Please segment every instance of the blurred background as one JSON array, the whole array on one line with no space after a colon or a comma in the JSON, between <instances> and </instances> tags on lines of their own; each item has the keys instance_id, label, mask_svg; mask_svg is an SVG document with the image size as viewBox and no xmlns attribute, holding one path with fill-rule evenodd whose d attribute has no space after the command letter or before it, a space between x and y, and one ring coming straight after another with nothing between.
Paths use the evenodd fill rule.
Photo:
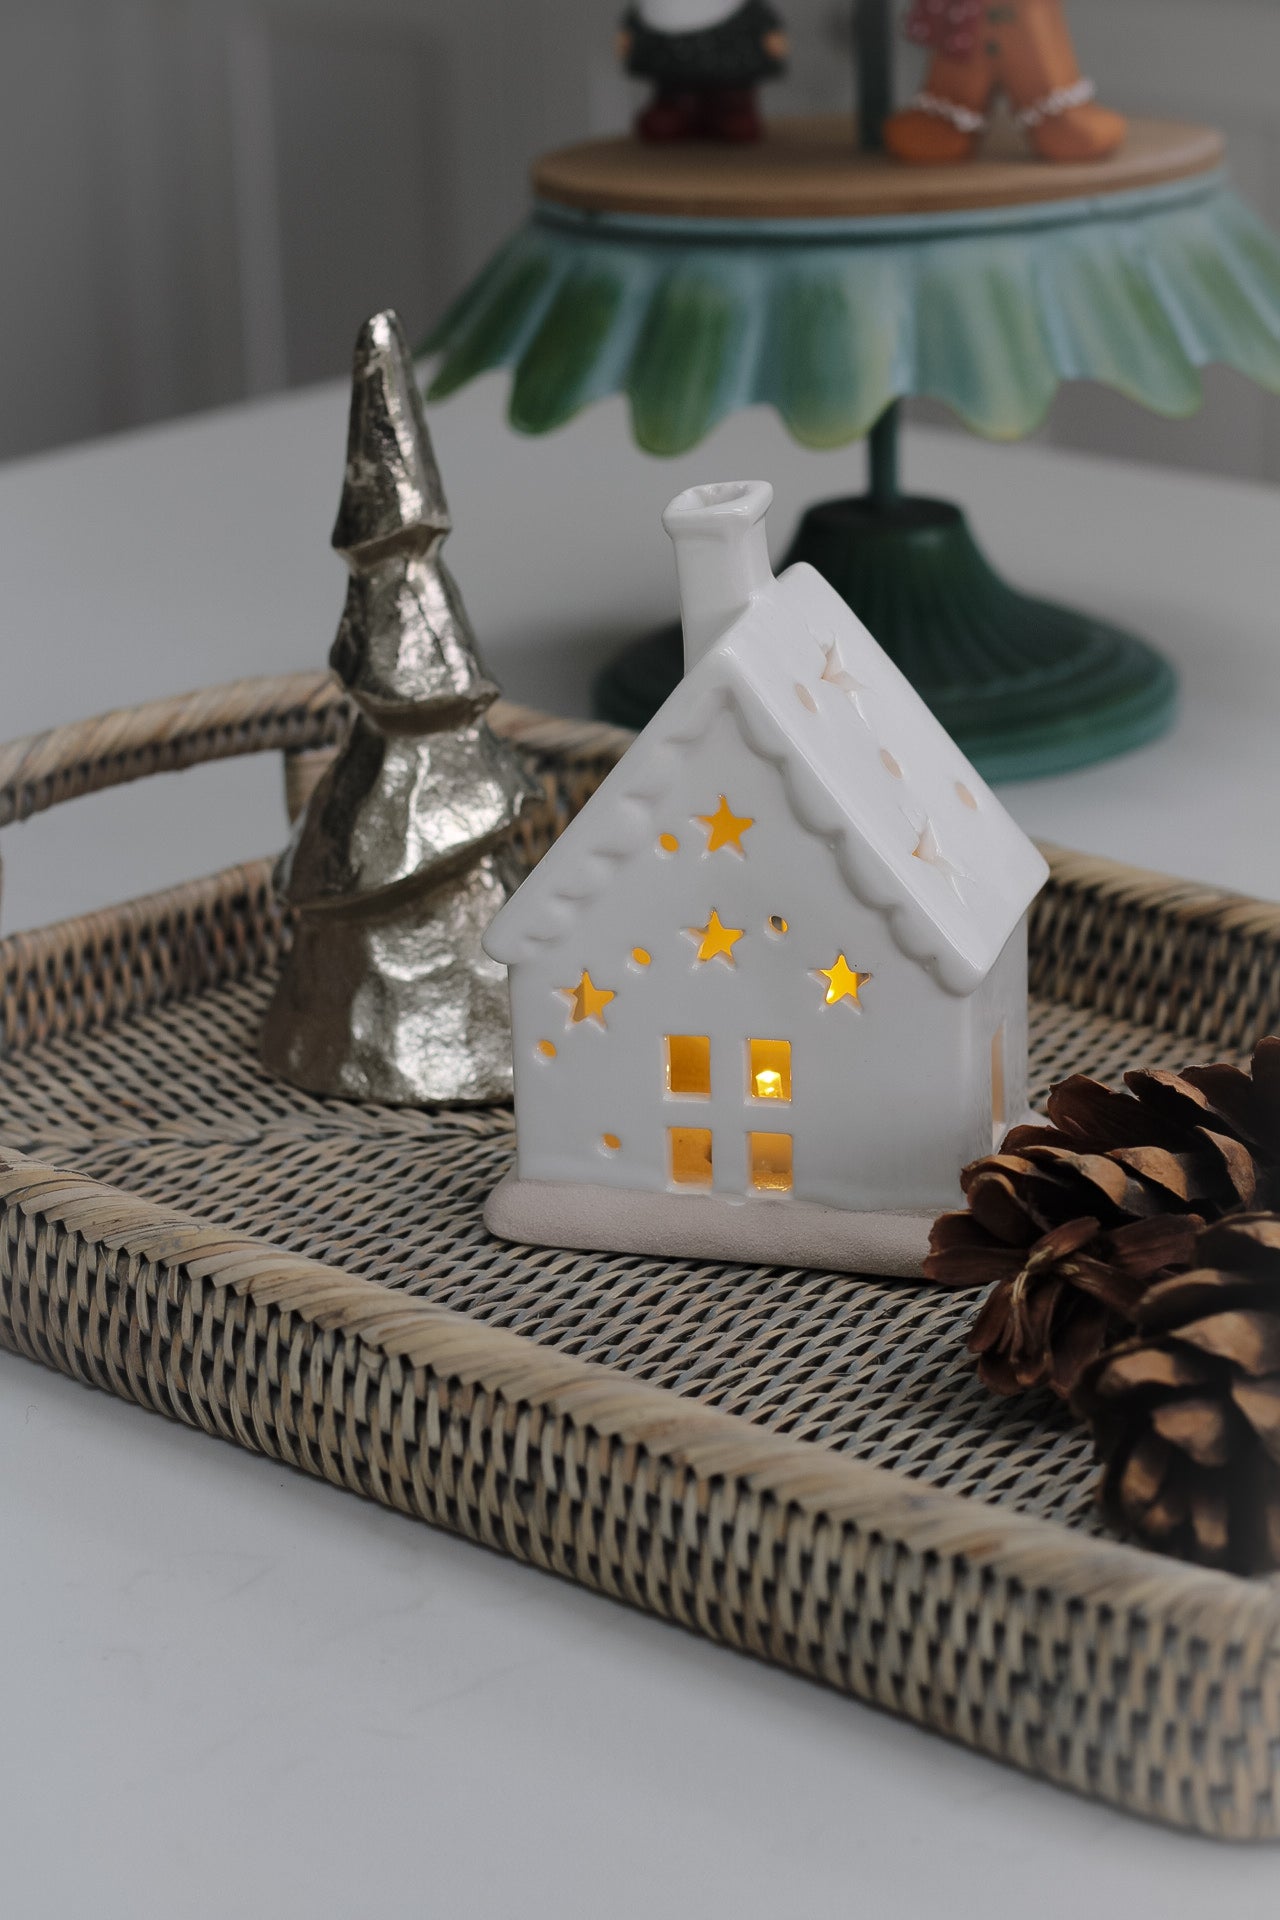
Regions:
<instances>
[{"instance_id":1,"label":"blurred background","mask_svg":"<svg viewBox=\"0 0 1280 1920\"><path fill-rule=\"evenodd\" d=\"M394 302L416 337L523 214L529 158L550 145L626 126L634 96L613 62L612 37L623 0L0 0L0 221L7 261L0 292L0 459L342 374L359 321L372 309ZM1275 0L1071 0L1082 63L1119 108L1211 120L1230 134L1232 170L1248 199L1280 227L1280 7ZM1074 386L1062 393L1044 436L1056 443L1271 481L1280 480L1280 413L1240 377L1211 371L1206 410L1190 423L1165 423L1113 396ZM794 38L793 73L769 95L773 113L844 106L852 89L848 0L779 0ZM911 54L903 48L901 84L912 84Z\"/></svg>"}]
</instances>

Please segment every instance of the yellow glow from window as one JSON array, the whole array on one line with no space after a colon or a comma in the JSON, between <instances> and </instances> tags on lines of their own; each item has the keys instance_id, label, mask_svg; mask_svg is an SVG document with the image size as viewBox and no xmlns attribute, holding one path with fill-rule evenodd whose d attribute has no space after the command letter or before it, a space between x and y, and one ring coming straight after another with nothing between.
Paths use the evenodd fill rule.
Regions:
<instances>
[{"instance_id":1,"label":"yellow glow from window","mask_svg":"<svg viewBox=\"0 0 1280 1920\"><path fill-rule=\"evenodd\" d=\"M537 1052L543 1059L551 1060L557 1057L557 1049L554 1043L544 1039L538 1045Z\"/></svg>"},{"instance_id":2,"label":"yellow glow from window","mask_svg":"<svg viewBox=\"0 0 1280 1920\"><path fill-rule=\"evenodd\" d=\"M955 790L960 800L969 810L977 811L978 803L972 791L962 782L957 782Z\"/></svg>"},{"instance_id":3,"label":"yellow glow from window","mask_svg":"<svg viewBox=\"0 0 1280 1920\"><path fill-rule=\"evenodd\" d=\"M753 1132L749 1136L750 1158L752 1185L756 1191L789 1192L793 1187L793 1144L791 1135L775 1133Z\"/></svg>"},{"instance_id":4,"label":"yellow glow from window","mask_svg":"<svg viewBox=\"0 0 1280 1920\"><path fill-rule=\"evenodd\" d=\"M612 1133L605 1133L602 1137L602 1144L607 1151L614 1152L620 1150L621 1142L619 1136Z\"/></svg>"},{"instance_id":5,"label":"yellow glow from window","mask_svg":"<svg viewBox=\"0 0 1280 1920\"><path fill-rule=\"evenodd\" d=\"M789 922L781 915L777 914L770 916L768 924L770 932L779 936L786 935L789 930Z\"/></svg>"},{"instance_id":6,"label":"yellow glow from window","mask_svg":"<svg viewBox=\"0 0 1280 1920\"><path fill-rule=\"evenodd\" d=\"M666 853L676 853L679 849L679 839L671 833L662 833L659 838L659 847Z\"/></svg>"},{"instance_id":7,"label":"yellow glow from window","mask_svg":"<svg viewBox=\"0 0 1280 1920\"><path fill-rule=\"evenodd\" d=\"M670 1128L668 1133L671 1178L674 1184L685 1186L710 1187L713 1181L712 1136L709 1129L689 1128Z\"/></svg>"},{"instance_id":8,"label":"yellow glow from window","mask_svg":"<svg viewBox=\"0 0 1280 1920\"><path fill-rule=\"evenodd\" d=\"M671 1035L665 1039L667 1088L671 1094L709 1097L711 1092L710 1045L708 1036Z\"/></svg>"},{"instance_id":9,"label":"yellow glow from window","mask_svg":"<svg viewBox=\"0 0 1280 1920\"><path fill-rule=\"evenodd\" d=\"M748 1042L750 1089L753 1098L790 1101L792 1097L791 1064L791 1045L785 1041L752 1039Z\"/></svg>"},{"instance_id":10,"label":"yellow glow from window","mask_svg":"<svg viewBox=\"0 0 1280 1920\"><path fill-rule=\"evenodd\" d=\"M652 956L649 952L641 947L635 947L632 951L631 957L634 964L640 967L646 967L650 965Z\"/></svg>"}]
</instances>

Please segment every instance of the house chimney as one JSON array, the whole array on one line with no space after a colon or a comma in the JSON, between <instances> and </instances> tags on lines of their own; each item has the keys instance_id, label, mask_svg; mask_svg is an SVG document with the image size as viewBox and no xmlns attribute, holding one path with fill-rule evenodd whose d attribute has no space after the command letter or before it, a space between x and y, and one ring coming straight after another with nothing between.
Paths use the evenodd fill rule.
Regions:
<instances>
[{"instance_id":1,"label":"house chimney","mask_svg":"<svg viewBox=\"0 0 1280 1920\"><path fill-rule=\"evenodd\" d=\"M674 544L684 637L685 669L687 674L773 578L763 523L773 497L772 487L763 481L706 484L688 489L673 500L663 513L663 523Z\"/></svg>"}]
</instances>

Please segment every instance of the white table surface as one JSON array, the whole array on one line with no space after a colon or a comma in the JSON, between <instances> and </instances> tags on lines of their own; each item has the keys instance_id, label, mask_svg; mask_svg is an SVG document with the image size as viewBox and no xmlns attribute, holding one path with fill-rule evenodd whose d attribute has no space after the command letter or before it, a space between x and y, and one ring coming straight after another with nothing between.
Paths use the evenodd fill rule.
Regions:
<instances>
[{"instance_id":1,"label":"white table surface","mask_svg":"<svg viewBox=\"0 0 1280 1920\"><path fill-rule=\"evenodd\" d=\"M0 1911L17 1919L416 1916L535 1920L794 1920L802 1915L1021 1917L1274 1916L1280 1904L1280 1852L1234 1852L1117 1817L806 1684L0 1354ZM0 706L3 736L218 679L320 665L336 623L342 572L325 547L341 474L345 399L336 386L0 470L0 598L6 624ZM1270 491L920 432L909 443L910 484L964 499L993 558L1015 578L1123 620L1157 640L1182 668L1187 699L1180 729L1164 743L1103 768L1005 791L1027 828L1061 841L1279 898L1276 587L1280 574L1280 496ZM739 416L690 458L659 464L630 451L619 407L607 404L548 441L517 441L501 425L501 384L488 379L434 414L437 444L459 526L450 553L489 653L514 697L583 712L585 671L609 645L670 610L670 559L656 515L691 480L764 475L777 487L776 547L803 501L850 488L857 456L801 453L766 415ZM81 802L5 835L5 927L35 924L271 849L284 832L276 763L247 761Z\"/></svg>"}]
</instances>

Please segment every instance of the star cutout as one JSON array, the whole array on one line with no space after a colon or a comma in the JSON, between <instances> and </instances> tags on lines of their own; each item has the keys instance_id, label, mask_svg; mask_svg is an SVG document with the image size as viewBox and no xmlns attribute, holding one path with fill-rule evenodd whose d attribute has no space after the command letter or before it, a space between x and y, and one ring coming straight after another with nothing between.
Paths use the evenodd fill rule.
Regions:
<instances>
[{"instance_id":1,"label":"star cutout","mask_svg":"<svg viewBox=\"0 0 1280 1920\"><path fill-rule=\"evenodd\" d=\"M707 850L709 854L729 846L740 856L744 855L742 837L754 824L754 820L748 817L735 816L726 797L722 793L716 813L709 816L695 816L709 831Z\"/></svg>"},{"instance_id":2,"label":"star cutout","mask_svg":"<svg viewBox=\"0 0 1280 1920\"><path fill-rule=\"evenodd\" d=\"M872 979L872 974L858 972L849 966L845 954L841 952L830 969L815 970L815 976L829 982L824 1003L830 1007L848 998L855 1006L860 1006L860 989Z\"/></svg>"},{"instance_id":3,"label":"star cutout","mask_svg":"<svg viewBox=\"0 0 1280 1920\"><path fill-rule=\"evenodd\" d=\"M584 970L577 986L557 991L571 1003L571 1024L578 1024L593 1020L601 1029L605 1029L604 1008L617 997L613 991L596 987L588 971Z\"/></svg>"},{"instance_id":4,"label":"star cutout","mask_svg":"<svg viewBox=\"0 0 1280 1920\"><path fill-rule=\"evenodd\" d=\"M821 680L832 685L849 698L859 717L865 722L866 718L860 697L867 692L867 688L844 668L837 643L834 639L825 647L826 661Z\"/></svg>"},{"instance_id":5,"label":"star cutout","mask_svg":"<svg viewBox=\"0 0 1280 1920\"><path fill-rule=\"evenodd\" d=\"M956 893L960 893L959 881L964 876L943 855L931 822L926 818L912 857L933 868L953 887Z\"/></svg>"},{"instance_id":6,"label":"star cutout","mask_svg":"<svg viewBox=\"0 0 1280 1920\"><path fill-rule=\"evenodd\" d=\"M699 963L706 963L716 957L722 957L731 966L736 965L732 951L734 945L742 936L744 930L727 928L721 924L717 911L712 910L706 928L689 928L685 931L700 942L696 958Z\"/></svg>"}]
</instances>

